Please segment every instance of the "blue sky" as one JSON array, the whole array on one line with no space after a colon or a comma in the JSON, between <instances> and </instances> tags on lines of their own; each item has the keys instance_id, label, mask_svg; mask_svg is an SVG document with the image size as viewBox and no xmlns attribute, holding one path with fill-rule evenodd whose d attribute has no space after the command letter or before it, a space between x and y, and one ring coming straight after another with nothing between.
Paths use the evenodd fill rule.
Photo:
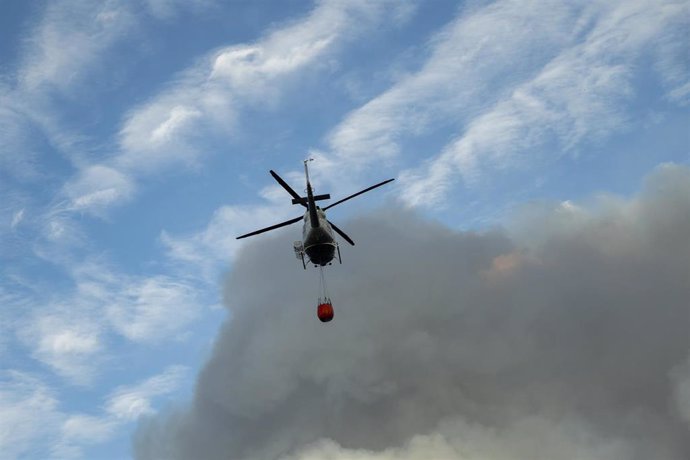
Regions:
<instances>
[{"instance_id":1,"label":"blue sky","mask_svg":"<svg viewBox=\"0 0 690 460\"><path fill-rule=\"evenodd\" d=\"M129 458L130 438L138 418L187 400L221 322L228 318L220 299L219 281L244 243L234 236L299 214L267 173L274 168L298 189L302 187L301 159L312 156L315 191L340 196L393 176L395 185L338 208L332 214L344 229L348 218L383 205L411 207L454 228L479 230L499 225L520 205L537 200L584 202L601 192L629 196L639 189L642 178L661 163L689 164L690 45L688 1L476 1L460 2L334 1L224 2L212 0L3 1L0 5L0 349L0 450L6 458ZM277 257L293 257L289 247Z\"/></svg>"}]
</instances>

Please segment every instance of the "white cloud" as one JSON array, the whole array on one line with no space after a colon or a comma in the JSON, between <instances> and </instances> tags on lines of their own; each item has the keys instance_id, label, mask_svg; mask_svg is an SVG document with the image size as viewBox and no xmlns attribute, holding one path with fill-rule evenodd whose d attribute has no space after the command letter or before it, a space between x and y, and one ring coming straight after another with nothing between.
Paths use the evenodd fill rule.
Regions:
<instances>
[{"instance_id":1,"label":"white cloud","mask_svg":"<svg viewBox=\"0 0 690 460\"><path fill-rule=\"evenodd\" d=\"M72 442L83 442L94 443L101 442L110 438L113 434L116 427L114 422L105 418L82 414L75 414L67 417L62 424L62 434L64 438Z\"/></svg>"},{"instance_id":2,"label":"white cloud","mask_svg":"<svg viewBox=\"0 0 690 460\"><path fill-rule=\"evenodd\" d=\"M121 43L131 40L142 30L143 21L137 3L126 0L111 0L96 3L84 0L60 0L46 4L40 11L40 18L31 24L28 34L23 38L18 67L13 74L12 85L0 85L0 93L5 103L0 111L0 120L9 124L1 141L0 165L8 167L12 174L21 179L39 179L32 147L36 137L45 136L52 145L75 162L78 169L77 176L67 183L63 192L71 202L67 209L61 208L53 211L88 212L102 217L107 207L130 199L134 189L130 171L113 168L107 160L100 165L89 166L84 157L84 136L76 134L61 121L58 106L54 104L56 96L64 99L83 95L84 90L98 85L112 75L111 70L105 76L106 64L117 65L109 52ZM182 10L201 11L212 5L212 0L181 2L170 0L148 0L148 5L155 19L161 19ZM105 185L99 184L96 175L103 175L103 170L109 170Z\"/></svg>"},{"instance_id":3,"label":"white cloud","mask_svg":"<svg viewBox=\"0 0 690 460\"><path fill-rule=\"evenodd\" d=\"M25 309L31 312L17 323L16 333L22 344L30 350L33 358L46 365L58 375L75 385L90 385L100 372L101 366L109 355L108 333L113 332L134 343L150 343L177 340L198 316L203 306L194 287L184 280L158 275L143 277L130 276L111 270L102 263L90 261L71 268L74 289L43 297L38 292Z\"/></svg>"},{"instance_id":4,"label":"white cloud","mask_svg":"<svg viewBox=\"0 0 690 460\"><path fill-rule=\"evenodd\" d=\"M60 402L52 388L36 376L26 373L12 370L0 372L0 451L3 459L31 458L83 458L83 447L110 440L128 424L134 421L141 415L155 413L155 399L176 391L187 372L187 367L172 365L162 372L133 385L117 387L105 400L101 414L72 413L64 412L60 407Z\"/></svg>"},{"instance_id":5,"label":"white cloud","mask_svg":"<svg viewBox=\"0 0 690 460\"><path fill-rule=\"evenodd\" d=\"M110 206L128 201L134 195L136 178L157 173L173 165L196 166L207 139L226 136L244 106L270 107L276 105L282 91L302 73L322 70L327 57L365 28L384 19L399 21L412 9L409 5L399 5L391 1L372 3L363 1L343 2L337 0L320 2L306 17L275 30L255 43L236 45L219 49L175 77L167 89L147 103L131 111L124 120L118 136L119 152L104 162L81 167L76 177L66 184L63 191L70 202L67 208L58 207L57 211L85 212L102 217ZM75 69L89 68L97 55L124 35L124 28L133 26L124 4L113 2L99 11L80 3L74 18L67 18L65 3L51 9L40 28L37 38L22 75L27 86L47 85L67 87L71 80L67 72L72 50L80 50L82 41L89 41L81 60L75 60ZM148 5L155 17L168 17L183 7L205 8L208 2L200 1L190 6L174 1L149 0ZM58 50L46 36L58 38L70 45ZM90 20L95 21L95 25L82 28Z\"/></svg>"},{"instance_id":6,"label":"white cloud","mask_svg":"<svg viewBox=\"0 0 690 460\"><path fill-rule=\"evenodd\" d=\"M137 280L130 280L119 283L119 288L110 292L112 300L103 299L106 304L105 314L113 328L122 335L133 342L150 342L173 338L196 318L201 308L196 292L191 286L183 282L164 276L156 276Z\"/></svg>"},{"instance_id":7,"label":"white cloud","mask_svg":"<svg viewBox=\"0 0 690 460\"><path fill-rule=\"evenodd\" d=\"M90 212L97 215L101 215L109 205L129 198L134 193L134 184L127 176L112 168L101 165L95 165L82 169L75 179L65 185L64 190L71 202L67 205L67 210Z\"/></svg>"},{"instance_id":8,"label":"white cloud","mask_svg":"<svg viewBox=\"0 0 690 460\"><path fill-rule=\"evenodd\" d=\"M8 289L1 285L0 286L0 304L2 307L0 310L0 359L4 359L5 356L8 350L8 346L15 324L14 311L17 304L21 304L24 300L21 296L9 291Z\"/></svg>"},{"instance_id":9,"label":"white cloud","mask_svg":"<svg viewBox=\"0 0 690 460\"><path fill-rule=\"evenodd\" d=\"M0 162L19 183L12 185L17 189L27 184L36 186L37 181L55 175L56 171L45 169L38 152L47 144L77 164L83 164L85 136L76 133L60 118L65 100L83 96L84 91L105 80L101 75L105 69L104 65L113 61L104 58L112 48L130 38L139 23L129 0L112 0L96 3L83 0L58 0L34 9L35 17L31 17L19 40L20 45L16 68L5 73L0 90L3 106L0 113L4 134L0 143ZM82 211L88 211L93 206L102 208L104 203L120 198L111 191L96 188L88 199L74 204ZM53 181L47 181L39 185L44 188ZM57 236L59 229L50 232Z\"/></svg>"},{"instance_id":10,"label":"white cloud","mask_svg":"<svg viewBox=\"0 0 690 460\"><path fill-rule=\"evenodd\" d=\"M84 308L99 319L101 327L110 329L131 341L141 343L176 339L197 317L201 309L201 305L197 292L192 285L183 280L161 275L134 277L114 271L97 262L83 263L75 269L73 274L77 288L74 297L84 303Z\"/></svg>"},{"instance_id":11,"label":"white cloud","mask_svg":"<svg viewBox=\"0 0 690 460\"><path fill-rule=\"evenodd\" d=\"M94 312L86 312L82 306L75 303L64 305L51 306L46 309L36 309L33 314L18 331L19 338L31 351L34 358L47 365L62 377L78 385L86 385L92 381L103 350L101 325L92 317Z\"/></svg>"},{"instance_id":12,"label":"white cloud","mask_svg":"<svg viewBox=\"0 0 690 460\"><path fill-rule=\"evenodd\" d=\"M163 230L160 241L168 248L168 254L172 259L189 263L201 269L202 277L209 281L214 281L221 267L229 264L243 243L235 238L242 234L278 223L298 216L303 212L303 208L290 207L285 204L287 200L281 195L282 200L271 203L252 206L223 206L216 210L205 229L195 234L184 236L172 236ZM295 233L295 239L301 238L300 221L290 227ZM269 189L264 191L266 198L274 199L278 197ZM281 188L282 195L287 196ZM292 248L285 248L289 252Z\"/></svg>"},{"instance_id":13,"label":"white cloud","mask_svg":"<svg viewBox=\"0 0 690 460\"><path fill-rule=\"evenodd\" d=\"M117 420L134 421L143 415L151 415L154 411L152 401L156 397L171 393L178 388L182 379L188 374L188 369L183 366L170 366L162 373L133 386L125 386L117 388L107 399L105 407L105 411Z\"/></svg>"},{"instance_id":14,"label":"white cloud","mask_svg":"<svg viewBox=\"0 0 690 460\"><path fill-rule=\"evenodd\" d=\"M45 450L50 452L50 458L69 459L84 459L83 450L86 446L109 441L117 432L122 427L117 422L105 416L96 416L79 413L72 414L60 413L61 423L54 427L55 435L55 440L47 445Z\"/></svg>"},{"instance_id":15,"label":"white cloud","mask_svg":"<svg viewBox=\"0 0 690 460\"><path fill-rule=\"evenodd\" d=\"M22 344L30 351L31 357L47 366L58 375L70 383L83 386L90 385L98 374L98 370L105 357L106 351L104 335L105 330L97 297L89 289L79 286L72 292L59 292L48 295L40 290L27 294L24 317L18 318L14 331ZM15 310L19 315L21 310Z\"/></svg>"},{"instance_id":16,"label":"white cloud","mask_svg":"<svg viewBox=\"0 0 690 460\"><path fill-rule=\"evenodd\" d=\"M444 126L461 123L486 104L493 103L505 90L500 84L531 71L531 67L548 60L559 47L567 44L570 39L566 26L573 17L573 7L561 2L525 2L503 1L475 10L462 10L458 17L429 43L429 57L419 71L404 78L388 90L349 115L329 136L329 143L338 159L356 166L399 154L401 139L417 136Z\"/></svg>"},{"instance_id":17,"label":"white cloud","mask_svg":"<svg viewBox=\"0 0 690 460\"><path fill-rule=\"evenodd\" d=\"M429 43L429 57L418 71L402 78L389 89L350 114L329 135L331 176L347 169L353 175L382 160L392 166L398 159L405 140L448 130L461 132L434 157L431 151L414 151L414 164L427 157L425 164L402 172L400 183L403 201L410 205L438 203L459 179L470 185L480 179L483 171L489 168L510 169L531 164L537 159L526 155L535 147L555 143L560 151L573 150L583 143L603 138L625 127L630 120L623 109L636 95L636 62L650 54L660 64L655 67L668 84L668 97L682 104L688 79L679 67L683 18L688 16L688 4L671 0L661 3L648 0L621 3L599 2L584 5L564 2L522 2L506 0L484 6L468 7Z\"/></svg>"},{"instance_id":18,"label":"white cloud","mask_svg":"<svg viewBox=\"0 0 690 460\"><path fill-rule=\"evenodd\" d=\"M173 136L175 132L183 127L188 123L201 116L201 112L183 107L173 107L168 118L152 132L151 137L152 142L160 144L173 140Z\"/></svg>"},{"instance_id":19,"label":"white cloud","mask_svg":"<svg viewBox=\"0 0 690 460\"><path fill-rule=\"evenodd\" d=\"M445 147L439 155L420 168L407 171L400 177L405 189L402 199L410 205L431 204L441 201L459 175L467 183L472 183L485 167L510 168L526 163L525 152L538 145L553 141L563 150L567 151L585 140L600 139L625 126L628 120L622 109L624 103L632 98L635 92L632 86L635 62L655 41L667 34L677 33L677 17L687 11L687 5L669 1L662 5L648 0L611 4L598 4L590 7L592 27L584 32L584 40L564 50L540 70L536 76L519 85L507 96L469 123L463 134Z\"/></svg>"},{"instance_id":20,"label":"white cloud","mask_svg":"<svg viewBox=\"0 0 690 460\"><path fill-rule=\"evenodd\" d=\"M48 438L51 434L51 428L59 422L59 416L56 411L58 402L53 393L47 386L37 379L25 373L14 371L3 371L0 383L0 450L4 458L11 459L18 458L23 454L31 451L36 440Z\"/></svg>"},{"instance_id":21,"label":"white cloud","mask_svg":"<svg viewBox=\"0 0 690 460\"><path fill-rule=\"evenodd\" d=\"M279 98L282 90L302 73L318 71L323 68L322 62L341 45L355 36L363 29L401 10L409 10L406 6L397 6L395 2L357 2L325 1L320 3L303 19L276 30L254 43L225 47L213 53L196 66L182 73L173 87L129 114L120 132L121 155L115 162L118 167L134 171L147 171L180 162L193 164L200 153L199 137L203 134L217 136L231 128L241 108L247 105L273 106Z\"/></svg>"},{"instance_id":22,"label":"white cloud","mask_svg":"<svg viewBox=\"0 0 690 460\"><path fill-rule=\"evenodd\" d=\"M38 229L42 237L32 248L34 254L44 260L54 262L60 260L64 260L69 249L84 247L87 241L85 232L78 221L71 215L65 212L68 203L64 202L54 207L55 208L42 215L38 215L35 221L39 227Z\"/></svg>"},{"instance_id":23,"label":"white cloud","mask_svg":"<svg viewBox=\"0 0 690 460\"><path fill-rule=\"evenodd\" d=\"M155 413L154 399L176 391L187 372L187 367L173 365L165 369L161 374L155 375L141 382L128 386L121 386L115 389L105 398L101 414L93 415L81 413L60 413L61 421L56 428L57 433L56 440L50 448L53 455L59 458L83 458L82 451L84 447L110 440L128 424L136 420L139 416Z\"/></svg>"},{"instance_id":24,"label":"white cloud","mask_svg":"<svg viewBox=\"0 0 690 460\"><path fill-rule=\"evenodd\" d=\"M222 81L243 97L252 96L262 103L276 95L271 90L276 80L297 71L302 71L309 65L308 71L320 63L316 59L323 59L327 53L333 53L336 47L352 39L353 35L407 8L396 5L396 1L383 1L375 3L358 0L349 2L335 1L320 1L306 18L275 31L256 43L225 48L216 53L212 60L209 78ZM268 97L264 94L269 91Z\"/></svg>"},{"instance_id":25,"label":"white cloud","mask_svg":"<svg viewBox=\"0 0 690 460\"><path fill-rule=\"evenodd\" d=\"M22 221L24 218L25 209L23 208L14 213L12 219L10 226L13 229L17 227Z\"/></svg>"},{"instance_id":26,"label":"white cloud","mask_svg":"<svg viewBox=\"0 0 690 460\"><path fill-rule=\"evenodd\" d=\"M690 81L689 81L672 89L668 94L669 99L676 103L680 105L688 105L690 100Z\"/></svg>"},{"instance_id":27,"label":"white cloud","mask_svg":"<svg viewBox=\"0 0 690 460\"><path fill-rule=\"evenodd\" d=\"M171 20L177 17L184 12L199 12L204 11L216 4L216 0L144 0L151 14L156 18L160 20Z\"/></svg>"},{"instance_id":28,"label":"white cloud","mask_svg":"<svg viewBox=\"0 0 690 460\"><path fill-rule=\"evenodd\" d=\"M12 93L0 83L0 97L3 101L0 111L0 124L3 129L3 134L0 138L0 170L21 182L37 178L36 164L36 154L34 150L32 134L30 127L30 122L26 115L18 108L12 99Z\"/></svg>"},{"instance_id":29,"label":"white cloud","mask_svg":"<svg viewBox=\"0 0 690 460\"><path fill-rule=\"evenodd\" d=\"M120 133L120 145L122 152L114 160L113 167L136 175L153 173L162 167L177 163L189 166L195 164L199 152L192 144L205 120L204 116L209 110L214 111L226 119L227 123L231 125L234 115L221 102L220 95L211 90L204 95L200 94L200 88L195 84L181 93L168 94L161 97L154 103L139 109L129 116ZM196 105L208 104L207 108Z\"/></svg>"},{"instance_id":30,"label":"white cloud","mask_svg":"<svg viewBox=\"0 0 690 460\"><path fill-rule=\"evenodd\" d=\"M34 91L39 88L57 89L61 91L67 91L83 77L85 73L99 62L104 51L121 39L125 38L136 22L127 2L113 0L97 3L80 0L64 0L48 4L41 22L32 32L19 74L19 79L24 91Z\"/></svg>"}]
</instances>

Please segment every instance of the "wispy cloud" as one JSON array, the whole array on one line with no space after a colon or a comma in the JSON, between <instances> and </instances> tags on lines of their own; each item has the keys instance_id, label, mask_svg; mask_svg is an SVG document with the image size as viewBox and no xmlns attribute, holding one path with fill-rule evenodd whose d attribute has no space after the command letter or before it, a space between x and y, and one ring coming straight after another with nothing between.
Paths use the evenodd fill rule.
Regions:
<instances>
[{"instance_id":1,"label":"wispy cloud","mask_svg":"<svg viewBox=\"0 0 690 460\"><path fill-rule=\"evenodd\" d=\"M231 262L242 244L236 237L242 234L280 222L299 215L300 210L292 209L282 203L265 203L252 206L223 206L215 211L210 221L204 229L191 235L183 235L173 236L164 231L160 234L161 242L168 248L168 256L174 260L188 264L196 270L200 270L201 278L209 282L215 282L221 268ZM286 193L281 190L281 194Z\"/></svg>"},{"instance_id":2,"label":"wispy cloud","mask_svg":"<svg viewBox=\"0 0 690 460\"><path fill-rule=\"evenodd\" d=\"M13 215L10 227L14 229L15 228L20 224L24 217L24 208L23 208L18 211L16 211Z\"/></svg>"},{"instance_id":3,"label":"wispy cloud","mask_svg":"<svg viewBox=\"0 0 690 460\"><path fill-rule=\"evenodd\" d=\"M623 108L637 93L633 82L636 61L656 45L663 46L665 35L679 36L682 25L678 18L688 14L688 4L668 2L661 6L656 2L638 1L591 6L582 17L592 23L581 32L584 37L566 48L540 70L535 77L520 84L508 95L470 122L462 134L444 148L441 153L421 168L406 171L400 179L406 190L401 198L410 205L431 204L439 202L459 177L471 184L485 168L510 168L537 160L532 154L528 160L526 152L533 147L551 142L562 151L568 151L584 142L603 138L625 127L629 120Z\"/></svg>"},{"instance_id":4,"label":"wispy cloud","mask_svg":"<svg viewBox=\"0 0 690 460\"><path fill-rule=\"evenodd\" d=\"M34 314L19 331L19 336L24 345L32 351L32 356L39 361L47 365L60 376L76 384L83 385L90 383L102 359L100 355L104 347L102 339L102 327L93 317L93 312L84 312L80 306L72 304L68 305L50 307L47 312L43 309L35 310ZM85 317L83 313L92 313Z\"/></svg>"},{"instance_id":5,"label":"wispy cloud","mask_svg":"<svg viewBox=\"0 0 690 460\"><path fill-rule=\"evenodd\" d=\"M184 366L172 365L159 374L137 383L116 388L106 397L100 413L65 412L55 390L36 376L28 373L10 370L0 373L0 448L4 459L24 458L29 455L39 458L83 458L83 449L91 445L109 440L128 424L137 420L139 416L154 414L159 398L178 390L181 382L188 370Z\"/></svg>"},{"instance_id":6,"label":"wispy cloud","mask_svg":"<svg viewBox=\"0 0 690 460\"><path fill-rule=\"evenodd\" d=\"M300 75L322 71L329 67L324 63L346 43L357 37L362 30L384 21L398 21L412 10L410 5L399 5L395 2L354 2L320 1L309 14L272 31L256 42L224 47L209 53L195 64L172 78L165 89L146 103L129 111L123 121L109 154L99 162L84 159L76 145L83 141L79 136L69 134L52 115L49 95L56 91L67 95L88 76L96 72L108 50L127 39L140 27L141 20L129 2L114 1L99 5L73 0L53 4L48 8L27 44L14 92L8 92L17 109L1 114L16 121L22 113L39 126L63 150L72 151L78 172L65 183L61 193L64 198L54 211L60 214L78 212L103 217L108 208L132 199L142 177L160 173L173 165L197 166L209 139L228 138L246 107L276 107L285 89L299 82ZM144 4L155 18L169 18L187 8L202 10L213 7L213 2L200 0L192 3L169 0L150 0ZM19 171L26 169L27 163L13 160L3 155L2 159ZM16 122L16 143L26 141L22 128L27 122Z\"/></svg>"},{"instance_id":7,"label":"wispy cloud","mask_svg":"<svg viewBox=\"0 0 690 460\"><path fill-rule=\"evenodd\" d=\"M0 116L3 132L0 142L0 180L3 184L3 196L22 196L7 211L12 217L12 232L21 221L31 234L44 231L43 236L49 241L74 242L80 238L67 238L69 228L75 226L64 213L64 200L53 210L51 200L59 194L59 168L50 167L63 160L73 163L77 169L83 167L85 154L93 151L86 136L73 127L71 115L65 117L67 102L72 102L108 79L103 77L111 50L130 38L140 24L133 3L127 0L114 0L96 3L80 0L60 0L31 8L37 14L20 29L18 56L14 68L5 67L0 86L0 97L3 101ZM81 173L76 185L68 187L63 196L68 200L75 200L69 208L82 210L86 208L99 212L109 198L105 192L88 195L86 192L75 196L89 181L96 182L105 177L95 178L94 172L87 169ZM106 180L106 185L113 189L113 180ZM100 192L101 187L91 192Z\"/></svg>"},{"instance_id":8,"label":"wispy cloud","mask_svg":"<svg viewBox=\"0 0 690 460\"><path fill-rule=\"evenodd\" d=\"M95 415L81 413L63 414L63 420L59 428L59 435L58 439L51 448L52 453L60 457L82 458L82 452L85 447L111 439L128 424L136 421L140 416L155 414L161 397L172 393L178 390L182 381L188 371L187 367L176 365L172 365L163 370L163 372L131 385L125 385L115 388L104 400L101 412Z\"/></svg>"},{"instance_id":9,"label":"wispy cloud","mask_svg":"<svg viewBox=\"0 0 690 460\"><path fill-rule=\"evenodd\" d=\"M131 179L117 170L103 165L96 165L82 169L77 177L65 185L64 191L68 198L65 211L88 211L96 215L103 215L105 211L111 204L128 199L134 193L135 185Z\"/></svg>"},{"instance_id":10,"label":"wispy cloud","mask_svg":"<svg viewBox=\"0 0 690 460\"><path fill-rule=\"evenodd\" d=\"M25 373L14 371L6 371L2 373L0 384L0 450L6 458L13 459L33 449L36 440L48 438L52 434L50 429L60 421L57 413L58 401L51 389L37 379Z\"/></svg>"},{"instance_id":11,"label":"wispy cloud","mask_svg":"<svg viewBox=\"0 0 690 460\"><path fill-rule=\"evenodd\" d=\"M156 19L169 21L175 19L181 15L190 11L194 12L205 11L213 7L217 4L217 0L143 0L149 11Z\"/></svg>"},{"instance_id":12,"label":"wispy cloud","mask_svg":"<svg viewBox=\"0 0 690 460\"><path fill-rule=\"evenodd\" d=\"M399 154L401 140L430 132L441 126L457 126L473 116L476 112L506 91L505 83L516 76L529 75L533 67L549 60L559 48L571 41L571 35L566 26L575 16L575 8L561 2L525 2L501 1L479 9L465 9L428 43L428 57L419 71L403 78L389 89L350 114L327 138L336 158L356 166L361 163L369 163Z\"/></svg>"},{"instance_id":13,"label":"wispy cloud","mask_svg":"<svg viewBox=\"0 0 690 460\"><path fill-rule=\"evenodd\" d=\"M9 96L10 91L0 83L0 98L4 99L0 110L0 124L3 129L3 134L0 138L0 173L5 181L12 179L19 182L28 181L37 178L37 172L35 166L36 155L34 149L30 120L15 107Z\"/></svg>"},{"instance_id":14,"label":"wispy cloud","mask_svg":"<svg viewBox=\"0 0 690 460\"><path fill-rule=\"evenodd\" d=\"M188 368L181 366L170 366L162 373L137 384L130 386L123 386L116 389L108 396L105 406L105 411L111 416L118 420L127 421L134 421L143 415L149 415L155 412L153 408L153 401L156 397L171 393L178 388L182 380L188 374Z\"/></svg>"},{"instance_id":15,"label":"wispy cloud","mask_svg":"<svg viewBox=\"0 0 690 460\"><path fill-rule=\"evenodd\" d=\"M137 344L176 341L197 318L204 305L196 289L186 281L161 275L138 277L126 275L113 270L101 263L87 262L73 268L71 275L75 288L47 296L35 292L29 300L24 299L24 308L13 308L14 312L28 311L22 319L16 319L12 328L21 342L30 352L32 357L45 365L68 382L78 385L91 385L102 370L101 366L111 353L109 345L113 333Z\"/></svg>"},{"instance_id":16,"label":"wispy cloud","mask_svg":"<svg viewBox=\"0 0 690 460\"><path fill-rule=\"evenodd\" d=\"M372 26L396 11L407 9L392 2L355 2L325 1L320 3L305 17L276 30L254 43L224 47L212 53L195 66L182 73L170 88L128 115L120 132L121 155L113 162L117 167L133 171L147 172L176 163L194 164L202 149L204 136L226 136L233 128L242 109L249 106L276 106L285 87L295 83L301 74L317 72L324 69L323 61L346 42L352 40L363 28Z\"/></svg>"},{"instance_id":17,"label":"wispy cloud","mask_svg":"<svg viewBox=\"0 0 690 460\"><path fill-rule=\"evenodd\" d=\"M138 2L126 0L112 0L96 3L85 0L59 0L47 4L43 10L41 20L30 29L31 33L26 38L17 78L19 88L26 94L34 94L38 90L55 90L69 94L93 72L99 70L106 62L105 53L118 44L132 39L133 35L140 32L143 20ZM190 1L168 0L142 0L144 7L155 19L169 19L185 11L204 11L216 4L215 0L194 0Z\"/></svg>"},{"instance_id":18,"label":"wispy cloud","mask_svg":"<svg viewBox=\"0 0 690 460\"><path fill-rule=\"evenodd\" d=\"M47 4L41 21L32 32L25 46L25 51L18 77L20 88L28 93L41 89L56 89L64 92L69 90L102 60L102 53L118 41L123 39L137 22L129 3L122 1L110 1L96 4L92 2L80 0L64 0Z\"/></svg>"},{"instance_id":19,"label":"wispy cloud","mask_svg":"<svg viewBox=\"0 0 690 460\"><path fill-rule=\"evenodd\" d=\"M62 424L61 431L62 436L66 442L64 444L71 444L75 443L84 444L96 443L104 441L110 438L117 427L116 422L105 417L94 416L83 414L68 415ZM61 449L66 450L64 445Z\"/></svg>"},{"instance_id":20,"label":"wispy cloud","mask_svg":"<svg viewBox=\"0 0 690 460\"><path fill-rule=\"evenodd\" d=\"M164 340L175 340L197 316L203 307L193 286L182 279L159 275L136 277L117 272L97 263L87 263L78 267L73 273L77 289L75 297L79 299L87 299L89 311L97 311L102 325L114 331L133 342L156 342Z\"/></svg>"},{"instance_id":21,"label":"wispy cloud","mask_svg":"<svg viewBox=\"0 0 690 460\"><path fill-rule=\"evenodd\" d=\"M507 0L460 10L458 16L428 43L429 56L418 71L402 78L389 89L349 114L326 138L329 148L330 175L339 175L344 168L356 175L384 159L391 167L411 155L416 163L426 160L421 166L404 171L399 185L405 190L401 197L409 206L441 202L446 192L460 180L472 185L487 168L510 169L529 165L541 160L527 153L535 146L553 145L562 151L571 151L591 140L602 139L625 128L630 121L624 109L637 96L639 89L635 76L642 58L650 58L667 89L667 98L683 105L688 80L680 50L688 14L688 3L671 0L660 3L646 0L621 3L597 2L585 5L562 2L519 2ZM415 138L431 140L431 146L422 151L401 152L402 143ZM438 132L455 137L435 155Z\"/></svg>"},{"instance_id":22,"label":"wispy cloud","mask_svg":"<svg viewBox=\"0 0 690 460\"><path fill-rule=\"evenodd\" d=\"M116 331L133 342L153 342L174 339L191 323L196 319L202 308L201 304L195 289L185 282L164 276L154 276L139 280L123 281L120 285L120 290L106 302L106 317Z\"/></svg>"},{"instance_id":23,"label":"wispy cloud","mask_svg":"<svg viewBox=\"0 0 690 460\"><path fill-rule=\"evenodd\" d=\"M0 110L0 122L8 129L0 142L0 166L14 179L35 181L52 172L38 170L40 163L36 161L36 138L44 138L77 168L76 176L67 182L62 192L68 203L59 204L59 210L92 213L101 217L109 204L126 200L133 195L134 187L129 171L115 169L106 162L102 164L94 163L85 153L102 148L92 146L92 140L75 130L56 101L71 100L103 84L112 84L112 75L104 70L112 61L115 49L133 40L142 30L147 18L161 19L170 17L186 10L203 11L213 6L213 0L198 0L191 2L180 2L172 0L151 0L144 2L144 10L135 2L127 0L114 0L98 3L81 0L60 0L45 5L38 20L28 25L22 44L16 70L6 76L0 90L4 105ZM99 157L112 156L114 146L108 154ZM140 13L148 11L151 16Z\"/></svg>"}]
</instances>

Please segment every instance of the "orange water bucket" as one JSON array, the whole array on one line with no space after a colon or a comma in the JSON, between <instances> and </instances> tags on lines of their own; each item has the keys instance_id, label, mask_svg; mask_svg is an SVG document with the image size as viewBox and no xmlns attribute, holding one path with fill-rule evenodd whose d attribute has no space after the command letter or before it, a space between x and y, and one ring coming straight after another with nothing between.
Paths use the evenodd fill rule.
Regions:
<instances>
[{"instance_id":1,"label":"orange water bucket","mask_svg":"<svg viewBox=\"0 0 690 460\"><path fill-rule=\"evenodd\" d=\"M319 303L317 310L317 316L321 322L328 322L332 320L334 316L334 310L332 304L329 302Z\"/></svg>"}]
</instances>

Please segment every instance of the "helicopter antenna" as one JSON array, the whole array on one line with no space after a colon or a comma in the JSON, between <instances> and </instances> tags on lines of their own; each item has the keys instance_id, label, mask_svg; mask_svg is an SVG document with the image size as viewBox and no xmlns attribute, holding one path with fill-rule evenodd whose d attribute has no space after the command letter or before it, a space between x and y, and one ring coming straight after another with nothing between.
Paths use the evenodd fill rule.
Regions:
<instances>
[{"instance_id":1,"label":"helicopter antenna","mask_svg":"<svg viewBox=\"0 0 690 460\"><path fill-rule=\"evenodd\" d=\"M315 160L312 158L308 158L303 161L304 163L305 172L307 184L309 184L310 180L309 179L308 166L308 162L313 161Z\"/></svg>"}]
</instances>

